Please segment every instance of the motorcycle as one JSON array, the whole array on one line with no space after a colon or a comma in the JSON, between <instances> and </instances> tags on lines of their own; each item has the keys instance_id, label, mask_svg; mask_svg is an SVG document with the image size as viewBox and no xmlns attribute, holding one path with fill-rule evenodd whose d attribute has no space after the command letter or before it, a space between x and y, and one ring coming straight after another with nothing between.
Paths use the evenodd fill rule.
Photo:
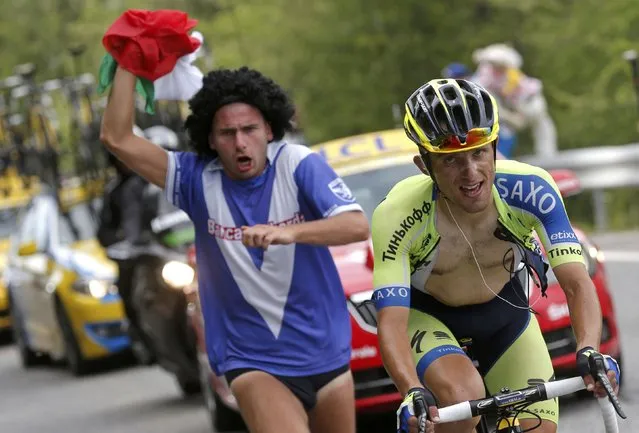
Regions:
<instances>
[{"instance_id":1,"label":"motorcycle","mask_svg":"<svg viewBox=\"0 0 639 433\"><path fill-rule=\"evenodd\" d=\"M194 228L186 213L176 208L167 201L159 188L153 185L148 185L143 199L145 212L144 219L146 229L143 241L134 245L127 241L117 243L108 248L107 253L112 260L122 262L133 269L132 286L132 303L138 317L141 336L156 362L168 372L174 375L180 388L184 395L200 393L199 368L196 346L196 337L192 329L188 324L186 295L184 291L194 278L195 272L193 267L187 263L187 252L194 239Z\"/></svg>"}]
</instances>

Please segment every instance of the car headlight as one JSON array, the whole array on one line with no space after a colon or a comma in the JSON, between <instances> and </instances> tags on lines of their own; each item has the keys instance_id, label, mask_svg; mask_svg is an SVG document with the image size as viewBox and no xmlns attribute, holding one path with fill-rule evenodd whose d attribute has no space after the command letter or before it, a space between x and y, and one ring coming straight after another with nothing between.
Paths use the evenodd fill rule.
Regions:
<instances>
[{"instance_id":1,"label":"car headlight","mask_svg":"<svg viewBox=\"0 0 639 433\"><path fill-rule=\"evenodd\" d=\"M95 298L100 299L104 297L109 294L113 294L117 293L117 289L111 281L91 279L92 280L78 280L73 283L72 287L76 292L92 296Z\"/></svg>"},{"instance_id":2,"label":"car headlight","mask_svg":"<svg viewBox=\"0 0 639 433\"><path fill-rule=\"evenodd\" d=\"M185 263L177 261L169 261L164 266L161 273L162 277L166 284L176 289L181 289L193 282L196 273L192 267Z\"/></svg>"}]
</instances>

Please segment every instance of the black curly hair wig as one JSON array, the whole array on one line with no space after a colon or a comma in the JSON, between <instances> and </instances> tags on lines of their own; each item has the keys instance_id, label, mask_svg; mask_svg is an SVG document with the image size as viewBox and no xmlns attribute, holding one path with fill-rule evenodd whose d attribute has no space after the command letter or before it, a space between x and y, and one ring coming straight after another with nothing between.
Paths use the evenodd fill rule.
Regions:
<instances>
[{"instance_id":1,"label":"black curly hair wig","mask_svg":"<svg viewBox=\"0 0 639 433\"><path fill-rule=\"evenodd\" d=\"M231 103L240 102L245 103L255 107L261 112L266 122L270 125L273 135L273 140L281 140L285 133L293 128L291 123L295 110L293 104L282 88L272 80L258 71L245 67L233 70L227 69L214 70L208 73L203 79L203 86L192 98L189 103L191 113L187 118L184 125L190 140L190 146L199 156L217 157L217 153L210 148L209 141L214 115L223 106Z\"/></svg>"}]
</instances>

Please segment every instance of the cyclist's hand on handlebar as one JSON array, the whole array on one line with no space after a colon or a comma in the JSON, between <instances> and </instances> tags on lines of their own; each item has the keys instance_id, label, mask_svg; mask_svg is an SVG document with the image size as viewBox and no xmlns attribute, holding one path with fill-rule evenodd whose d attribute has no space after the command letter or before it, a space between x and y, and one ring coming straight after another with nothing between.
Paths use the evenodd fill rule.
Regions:
<instances>
[{"instance_id":1,"label":"cyclist's hand on handlebar","mask_svg":"<svg viewBox=\"0 0 639 433\"><path fill-rule=\"evenodd\" d=\"M438 421L438 412L435 399L431 392L423 388L411 388L408 392L402 403L397 411L397 433L434 433L434 427L433 420Z\"/></svg>"},{"instance_id":2,"label":"cyclist's hand on handlebar","mask_svg":"<svg viewBox=\"0 0 639 433\"><path fill-rule=\"evenodd\" d=\"M593 372L593 360L599 357L602 357L606 371L606 375L610 383L615 394L617 394L619 389L620 370L617 361L609 355L601 354L591 347L586 347L577 352L577 367L579 372L584 379L587 389L594 392L597 397L606 397L607 393L601 381L595 379L593 376L597 372Z\"/></svg>"}]
</instances>

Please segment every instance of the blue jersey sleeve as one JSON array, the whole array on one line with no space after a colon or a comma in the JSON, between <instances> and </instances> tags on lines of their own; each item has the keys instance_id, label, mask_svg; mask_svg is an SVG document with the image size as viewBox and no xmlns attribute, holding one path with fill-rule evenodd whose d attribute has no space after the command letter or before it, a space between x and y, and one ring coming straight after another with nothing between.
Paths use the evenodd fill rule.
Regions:
<instances>
[{"instance_id":1,"label":"blue jersey sleeve","mask_svg":"<svg viewBox=\"0 0 639 433\"><path fill-rule=\"evenodd\" d=\"M200 181L202 172L203 164L196 154L189 152L168 152L168 166L164 190L167 200L175 206L183 210L190 216L194 199L196 187L195 182Z\"/></svg>"},{"instance_id":2,"label":"blue jersey sleeve","mask_svg":"<svg viewBox=\"0 0 639 433\"><path fill-rule=\"evenodd\" d=\"M584 262L581 244L573 229L567 214L560 191L551 175L546 171L538 167L518 163L512 164L517 171L516 173L499 173L496 179L496 186L502 198L512 207L520 209L524 217L530 221L530 225L539 236L547 255L549 263L553 267L569 262Z\"/></svg>"},{"instance_id":3,"label":"blue jersey sleeve","mask_svg":"<svg viewBox=\"0 0 639 433\"><path fill-rule=\"evenodd\" d=\"M319 154L314 153L310 153L299 162L294 174L295 181L300 191L315 213L325 218L347 211L362 211L361 206L357 203L355 198L351 191L345 183Z\"/></svg>"}]
</instances>

